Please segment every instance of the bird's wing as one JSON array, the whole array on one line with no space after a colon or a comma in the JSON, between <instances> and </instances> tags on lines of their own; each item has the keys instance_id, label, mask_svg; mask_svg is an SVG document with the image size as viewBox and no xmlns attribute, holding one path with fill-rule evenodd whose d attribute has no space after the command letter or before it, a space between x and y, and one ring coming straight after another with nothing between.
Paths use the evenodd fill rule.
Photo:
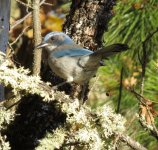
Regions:
<instances>
[{"instance_id":1,"label":"bird's wing","mask_svg":"<svg viewBox=\"0 0 158 150\"><path fill-rule=\"evenodd\" d=\"M58 57L68 56L73 57L80 56L89 55L93 53L94 52L87 49L85 49L81 47L74 45L63 45L59 47L52 52L53 57L60 58Z\"/></svg>"},{"instance_id":2,"label":"bird's wing","mask_svg":"<svg viewBox=\"0 0 158 150\"><path fill-rule=\"evenodd\" d=\"M100 63L102 59L106 59L111 56L115 54L120 52L125 51L129 48L128 47L126 44L121 44L117 43L119 44L114 44L103 48L100 50L96 51L92 53L87 56L84 56L80 57L79 64L83 67L91 69L98 68L96 67L100 66Z\"/></svg>"}]
</instances>

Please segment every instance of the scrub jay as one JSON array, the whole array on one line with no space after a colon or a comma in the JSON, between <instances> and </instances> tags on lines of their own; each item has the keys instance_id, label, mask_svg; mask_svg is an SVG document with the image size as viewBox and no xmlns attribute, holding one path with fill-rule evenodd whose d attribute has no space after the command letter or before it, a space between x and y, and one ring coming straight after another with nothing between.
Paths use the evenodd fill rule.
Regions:
<instances>
[{"instance_id":1,"label":"scrub jay","mask_svg":"<svg viewBox=\"0 0 158 150\"><path fill-rule=\"evenodd\" d=\"M60 77L66 80L66 82L74 82L78 84L83 85L86 83L88 83L91 78L96 74L97 70L101 64L102 60L107 58L119 52L120 52L124 51L128 49L128 46L124 44L114 44L103 48L99 50L94 52L90 50L83 48L80 46L74 43L74 42L69 36L62 32L51 32L45 36L43 42L36 47L37 48L42 48L47 51L48 55L48 63L53 72ZM63 85L65 82L60 84L58 85Z\"/></svg>"}]
</instances>

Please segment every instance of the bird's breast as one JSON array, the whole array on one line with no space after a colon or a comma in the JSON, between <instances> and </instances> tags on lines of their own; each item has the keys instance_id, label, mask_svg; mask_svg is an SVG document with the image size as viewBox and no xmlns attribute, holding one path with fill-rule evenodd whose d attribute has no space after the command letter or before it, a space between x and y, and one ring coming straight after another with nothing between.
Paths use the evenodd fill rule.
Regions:
<instances>
[{"instance_id":1,"label":"bird's breast","mask_svg":"<svg viewBox=\"0 0 158 150\"><path fill-rule=\"evenodd\" d=\"M52 56L50 56L48 60L49 65L53 72L60 77L66 80L72 77L74 82L80 84L84 84L84 83L89 81L95 74L96 72L96 68L87 68L81 65L80 64L80 57L70 57L66 56L58 58L56 58ZM84 66L86 63L87 62L84 62Z\"/></svg>"}]
</instances>

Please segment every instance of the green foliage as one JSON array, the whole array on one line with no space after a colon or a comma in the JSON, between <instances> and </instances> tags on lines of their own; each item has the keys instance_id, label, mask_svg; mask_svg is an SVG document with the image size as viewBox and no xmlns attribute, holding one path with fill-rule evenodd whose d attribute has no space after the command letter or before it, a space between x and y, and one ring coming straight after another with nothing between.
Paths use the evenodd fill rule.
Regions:
<instances>
[{"instance_id":1,"label":"green foliage","mask_svg":"<svg viewBox=\"0 0 158 150\"><path fill-rule=\"evenodd\" d=\"M115 101L118 96L118 92L120 72L123 65L124 69L124 73L123 84L124 85L122 98L126 107L130 106L134 104L136 100L134 98L126 89L130 86L134 86L135 90L140 91L141 81L141 66L140 62L138 58L138 52L141 58L141 56L143 49L142 45L146 38L157 29L158 25L158 21L157 0L150 0L146 1L140 0L134 1L136 0L130 0L126 1L122 0L117 2L117 4L114 10L114 16L109 24L109 31L105 33L103 38L105 46L112 43L116 43L120 42L129 44L130 50L120 55L116 56L105 62L107 66L99 71L101 80L106 83L106 91L110 86L110 89L116 90L115 93ZM145 94L148 98L157 99L156 93L158 86L154 83L157 83L157 73L155 63L158 54L156 50L158 46L157 40L158 38L158 33L155 33L153 37L146 42L147 58L147 63L145 82ZM130 81L131 83L135 83L132 85L130 85ZM129 83L128 78L131 78ZM134 82L134 78L136 81Z\"/></svg>"},{"instance_id":2,"label":"green foliage","mask_svg":"<svg viewBox=\"0 0 158 150\"><path fill-rule=\"evenodd\" d=\"M146 73L145 88L145 95L150 99L154 101L158 102L158 97L157 93L158 89L158 83L157 85L158 81L158 75L157 77L158 73L158 68L157 64L158 65L156 61L152 60L148 65L146 69Z\"/></svg>"},{"instance_id":3,"label":"green foliage","mask_svg":"<svg viewBox=\"0 0 158 150\"><path fill-rule=\"evenodd\" d=\"M139 141L149 149L155 150L157 146L156 141L147 131L142 130L142 128L138 122L138 118L136 117L131 121L131 120L138 112L138 101L133 94L132 94L127 90L131 85L139 94L141 85L141 74L142 70L140 62L138 58L138 52L141 59L143 55L143 43L158 27L158 21L157 0L119 0L113 11L114 12L114 16L110 22L108 32L105 33L103 39L104 45L109 45L113 43L127 43L131 49L128 51L113 57L108 60L105 60L107 66L101 67L98 72L99 80L99 87L97 82L96 84L95 82L97 91L105 91L109 93L110 97L109 99L104 99L104 103L113 103L116 109L119 94L120 78L121 68L124 67L123 80L123 84L121 102L121 113L125 115L127 119L132 122L132 128L130 126L129 132ZM158 71L157 58L158 54L157 50L158 46L158 33L156 33L145 43L145 47L147 51L147 64L146 68L144 92L144 96L149 99L157 102L158 76L157 77ZM157 105L154 103L154 109L157 110ZM98 97L98 101L100 100Z\"/></svg>"},{"instance_id":4,"label":"green foliage","mask_svg":"<svg viewBox=\"0 0 158 150\"><path fill-rule=\"evenodd\" d=\"M107 65L109 64L109 67L101 71L106 77L110 76L114 76L115 80L119 80L120 73L118 73L122 66L125 68L124 77L124 82L128 77L132 77L135 72L138 75L134 77L138 80L135 86L135 89L139 90L141 85L140 86L141 78L141 66L138 57L138 52L141 56L143 49L142 44L150 34L154 32L158 27L158 21L157 0L152 0L146 1L140 0L134 1L136 0L124 1L123 0L118 2L114 10L115 15L114 16L109 24L109 32L105 33L104 40L106 43L114 43L121 42L126 43L132 48L128 52L118 56L113 57ZM157 101L157 94L158 85L156 84L158 79L157 76L156 60L158 55L157 51L158 45L157 41L158 37L158 33L155 33L153 37L146 42L147 58L148 63L146 69L145 84L144 88L145 92L145 96L152 99ZM123 91L123 99L127 99L131 102L127 104L129 106L134 103L132 101L133 97ZM110 83L115 82L111 80L109 84L114 87L118 90L119 83L112 84ZM136 57L131 58L135 55ZM113 72L114 73L110 73L110 71Z\"/></svg>"},{"instance_id":5,"label":"green foliage","mask_svg":"<svg viewBox=\"0 0 158 150\"><path fill-rule=\"evenodd\" d=\"M109 32L105 33L104 39L105 43L110 43L121 42L126 43L133 49L129 52L134 56L138 54L138 51L142 49L142 43L150 33L151 32L155 31L155 30L158 26L158 22L157 15L158 17L157 4L158 0L151 0L147 1L143 0L136 0L138 1L133 0L129 0L125 1L122 0L117 3L117 5L114 10L114 16L111 21L109 25ZM148 50L153 57L156 54L156 50L155 50L158 45L157 43L158 35L158 33L150 42L148 46Z\"/></svg>"}]
</instances>

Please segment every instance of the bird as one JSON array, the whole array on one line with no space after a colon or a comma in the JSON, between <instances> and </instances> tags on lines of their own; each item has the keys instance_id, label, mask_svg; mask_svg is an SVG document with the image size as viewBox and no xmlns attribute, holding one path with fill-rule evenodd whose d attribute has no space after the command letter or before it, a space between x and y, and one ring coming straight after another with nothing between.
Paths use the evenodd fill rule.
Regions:
<instances>
[{"instance_id":1,"label":"bird","mask_svg":"<svg viewBox=\"0 0 158 150\"><path fill-rule=\"evenodd\" d=\"M36 46L37 50L41 48L47 52L48 56L48 63L51 69L55 74L65 80L66 81L58 85L60 86L66 83L70 83L73 82L78 84L81 85L87 84L92 77L94 77L98 69L101 65L103 60L115 54L120 52L125 51L128 49L128 45L119 43L110 45L111 46L104 47L94 52L91 50L84 48L77 44L66 34L62 32L50 32L45 36L43 40L40 44Z\"/></svg>"}]
</instances>

